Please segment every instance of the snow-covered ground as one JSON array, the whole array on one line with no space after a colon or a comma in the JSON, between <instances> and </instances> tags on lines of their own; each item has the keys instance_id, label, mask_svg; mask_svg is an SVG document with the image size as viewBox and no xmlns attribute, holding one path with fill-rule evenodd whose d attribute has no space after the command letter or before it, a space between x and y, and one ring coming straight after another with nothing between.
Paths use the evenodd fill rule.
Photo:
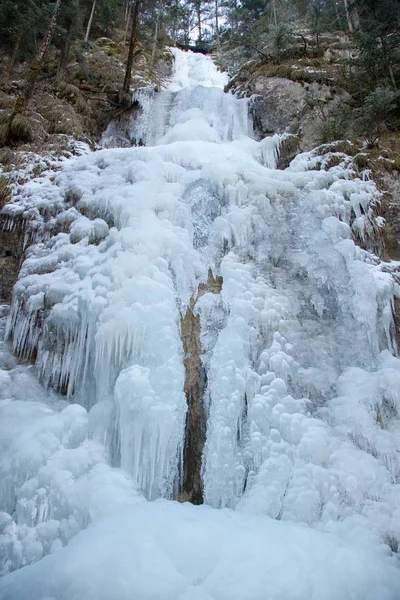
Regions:
<instances>
[{"instance_id":1,"label":"snow-covered ground","mask_svg":"<svg viewBox=\"0 0 400 600\"><path fill-rule=\"evenodd\" d=\"M22 266L6 328L16 353L35 362L35 366L18 365L4 342L0 349L0 447L0 599L123 600L393 600L400 599L400 570L396 551L400 537L400 362L395 356L391 299L399 291L385 264L353 243L352 236L365 237L381 225L371 210L380 197L372 180L357 178L348 157L342 155L336 166L324 169L316 152L299 155L285 171L275 169L280 136L257 142L251 139L246 102L223 92L226 80L208 57L175 51L175 74L167 91L141 94L142 114L132 125L132 137L146 146L121 149L111 148L65 161L62 172L44 175L19 188L14 204L5 209L11 217L29 219L29 238L35 240ZM205 293L197 302L206 375L207 430L202 475L206 505L198 507L174 502L180 481L186 407L180 319L199 284L207 280L209 269L224 278L221 293ZM64 397L39 385L37 375L44 385L64 391ZM112 130L108 132L107 145L112 146Z\"/></svg>"}]
</instances>

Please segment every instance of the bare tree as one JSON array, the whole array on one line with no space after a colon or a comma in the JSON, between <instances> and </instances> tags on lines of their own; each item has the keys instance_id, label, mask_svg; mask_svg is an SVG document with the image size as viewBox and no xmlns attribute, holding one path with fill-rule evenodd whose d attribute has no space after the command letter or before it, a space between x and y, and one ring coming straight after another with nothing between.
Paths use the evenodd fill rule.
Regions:
<instances>
[{"instance_id":1,"label":"bare tree","mask_svg":"<svg viewBox=\"0 0 400 600\"><path fill-rule=\"evenodd\" d=\"M84 41L87 42L88 42L89 37L93 20L94 15L95 11L96 5L97 0L93 0L91 11L85 35Z\"/></svg>"},{"instance_id":2,"label":"bare tree","mask_svg":"<svg viewBox=\"0 0 400 600\"><path fill-rule=\"evenodd\" d=\"M2 134L2 140L6 142L14 137L21 139L29 139L30 135L30 129L26 117L26 111L33 96L36 84L43 67L43 62L46 51L51 42L54 32L61 3L61 0L56 0L50 21L37 53L31 63L26 81L22 92L18 97L15 103L13 111L6 126L6 130Z\"/></svg>"},{"instance_id":3,"label":"bare tree","mask_svg":"<svg viewBox=\"0 0 400 600\"><path fill-rule=\"evenodd\" d=\"M56 0L51 18L45 34L43 38L38 51L30 66L29 72L23 92L17 99L13 114L17 112L25 112L33 95L38 77L43 67L43 60L47 49L51 42L54 32L59 11L61 4L61 0Z\"/></svg>"},{"instance_id":4,"label":"bare tree","mask_svg":"<svg viewBox=\"0 0 400 600\"><path fill-rule=\"evenodd\" d=\"M132 23L131 28L129 49L124 81L122 89L122 98L126 97L129 94L133 61L137 44L137 37L138 23L140 4L140 0L135 0L133 6Z\"/></svg>"},{"instance_id":5,"label":"bare tree","mask_svg":"<svg viewBox=\"0 0 400 600\"><path fill-rule=\"evenodd\" d=\"M360 25L360 21L358 11L353 1L349 3L349 0L344 0L344 4L347 23L349 32L353 33L359 29Z\"/></svg>"}]
</instances>

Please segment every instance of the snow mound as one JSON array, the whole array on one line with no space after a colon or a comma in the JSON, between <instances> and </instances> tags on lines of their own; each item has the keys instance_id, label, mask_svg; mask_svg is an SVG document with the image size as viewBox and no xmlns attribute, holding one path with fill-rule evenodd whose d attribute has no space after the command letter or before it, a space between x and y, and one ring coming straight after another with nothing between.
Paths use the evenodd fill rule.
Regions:
<instances>
[{"instance_id":1,"label":"snow mound","mask_svg":"<svg viewBox=\"0 0 400 600\"><path fill-rule=\"evenodd\" d=\"M218 511L205 506L199 507L160 500L153 503L142 503L112 516L99 519L72 539L68 546L35 564L0 580L0 600L26 600L27 589L32 600L48 598L55 600L127 600L134 597L140 600L241 600L245 598L253 600L289 600L397 600L400 581L400 572L390 560L369 547L346 544L334 536L320 533L298 525L243 515L226 509Z\"/></svg>"}]
</instances>

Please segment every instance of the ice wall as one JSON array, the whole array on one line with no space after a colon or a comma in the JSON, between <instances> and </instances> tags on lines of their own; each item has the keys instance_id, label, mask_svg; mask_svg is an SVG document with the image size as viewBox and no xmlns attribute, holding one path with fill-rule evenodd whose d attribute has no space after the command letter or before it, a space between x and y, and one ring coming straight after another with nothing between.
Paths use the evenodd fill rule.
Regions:
<instances>
[{"instance_id":1,"label":"ice wall","mask_svg":"<svg viewBox=\"0 0 400 600\"><path fill-rule=\"evenodd\" d=\"M133 98L140 106L133 113L123 137L129 139L132 145L151 145L169 143L176 141L197 141L201 140L218 143L225 142L251 135L251 125L248 110L248 99L239 100L230 94L224 94L223 89L228 82L227 75L218 71L214 63L209 57L193 53L186 53L172 48L174 58L173 75L165 90L160 93L153 88L140 88L133 93ZM121 145L119 129L119 125L112 122L103 137L102 143L104 147L111 148Z\"/></svg>"},{"instance_id":2,"label":"ice wall","mask_svg":"<svg viewBox=\"0 0 400 600\"><path fill-rule=\"evenodd\" d=\"M392 318L393 295L399 292L391 272L397 265L386 264L354 243L354 236L367 239L382 223L372 211L381 198L373 181L356 171L349 157L327 147L298 156L285 171L275 169L280 140L278 135L258 143L249 137L246 102L223 93L224 76L218 73L209 58L175 50L175 73L168 89L158 94L141 92L142 114L132 127L132 137L146 145L121 149L107 149L68 161L61 172L25 185L7 211L28 217L35 244L29 248L15 288L7 331L17 355L33 358L41 381L90 411L85 435L106 453L102 459L119 468L148 499L175 497L179 491L186 406L180 321L210 270L223 278L221 292L201 295L195 306L201 322L202 359L207 380L204 402L207 414L207 433L202 470L205 502L215 508L228 507L252 516L304 523L345 540L355 537L387 554L399 543L400 407L400 363L396 356ZM23 477L20 467L11 466L10 477ZM87 511L79 526L83 528L89 519Z\"/></svg>"}]
</instances>

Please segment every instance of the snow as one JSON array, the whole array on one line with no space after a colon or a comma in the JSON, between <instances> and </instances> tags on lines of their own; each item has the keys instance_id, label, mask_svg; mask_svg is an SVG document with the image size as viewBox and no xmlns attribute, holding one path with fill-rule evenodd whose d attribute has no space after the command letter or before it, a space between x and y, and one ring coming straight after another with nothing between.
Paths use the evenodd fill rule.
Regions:
<instances>
[{"instance_id":1,"label":"snow","mask_svg":"<svg viewBox=\"0 0 400 600\"><path fill-rule=\"evenodd\" d=\"M290 598L314 600L337 600L345 598L356 600L397 599L396 586L399 582L399 573L390 560L357 544L343 544L337 536L324 534L296 525L243 515L227 510L216 511L205 506L199 507L160 500L153 503L140 503L117 514L97 520L72 540L68 546L31 566L9 576L0 583L0 599L24 600L29 585L29 598L107 600L111 598L127 599L133 596L144 599L162 598L168 600L252 599L257 600L268 598L283 600Z\"/></svg>"},{"instance_id":2,"label":"snow","mask_svg":"<svg viewBox=\"0 0 400 600\"><path fill-rule=\"evenodd\" d=\"M400 537L400 362L396 355L392 297L399 294L392 267L354 243L354 237L368 241L382 223L373 214L380 197L373 180L358 177L348 156L332 152L321 157L317 151L299 154L284 171L275 168L283 135L257 142L251 138L246 101L222 92L226 79L207 57L175 50L175 73L166 91L144 90L136 93L142 108L130 130L130 139L146 145L121 149L111 127L104 139L105 149L63 161L63 169L15 188L14 203L4 208L10 228L20 218L26 224L28 249L15 287L6 329L8 341L0 345L0 510L0 600L105 598L202 599L398 600L400 575L396 552ZM181 482L186 413L184 350L181 338L181 318L211 271L222 278L222 290L206 289L193 307L200 320L207 428L201 475L206 506L175 503ZM7 343L24 363L18 365Z\"/></svg>"}]
</instances>

